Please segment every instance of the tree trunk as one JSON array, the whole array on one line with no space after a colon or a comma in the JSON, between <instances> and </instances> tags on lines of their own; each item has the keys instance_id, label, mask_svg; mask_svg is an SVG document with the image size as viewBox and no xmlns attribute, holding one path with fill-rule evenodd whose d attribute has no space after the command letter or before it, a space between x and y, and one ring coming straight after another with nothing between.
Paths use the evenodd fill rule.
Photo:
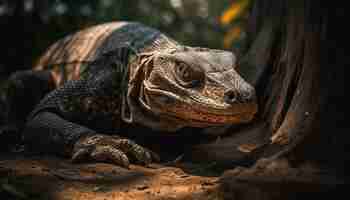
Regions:
<instances>
[{"instance_id":1,"label":"tree trunk","mask_svg":"<svg viewBox=\"0 0 350 200\"><path fill-rule=\"evenodd\" d=\"M259 114L254 125L249 125L241 131L213 144L201 145L196 147L193 155L209 160L233 164L239 161L254 161L247 163L251 164L262 157L275 159L283 157L287 158L295 165L308 161L338 169L344 168L346 157L346 136L341 133L347 130L344 121L343 108L336 97L342 97L345 93L344 89L345 49L345 45L341 44L343 37L337 32L335 37L331 34L342 28L334 25L338 20L342 20L345 9L342 5L322 5L326 3L314 0L307 1L299 0L256 0L252 9L248 31L249 41L248 51L241 61L239 71L246 79L256 87L259 100Z\"/></svg>"}]
</instances>

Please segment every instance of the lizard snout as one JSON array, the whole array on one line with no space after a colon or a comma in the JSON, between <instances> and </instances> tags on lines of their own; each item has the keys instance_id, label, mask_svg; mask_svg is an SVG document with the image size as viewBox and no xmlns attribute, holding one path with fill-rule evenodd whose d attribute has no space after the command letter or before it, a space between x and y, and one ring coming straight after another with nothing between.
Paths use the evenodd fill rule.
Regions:
<instances>
[{"instance_id":1,"label":"lizard snout","mask_svg":"<svg viewBox=\"0 0 350 200\"><path fill-rule=\"evenodd\" d=\"M229 104L242 103L247 103L254 102L256 97L254 89L252 90L248 90L238 91L234 89L228 89L224 94L224 101Z\"/></svg>"}]
</instances>

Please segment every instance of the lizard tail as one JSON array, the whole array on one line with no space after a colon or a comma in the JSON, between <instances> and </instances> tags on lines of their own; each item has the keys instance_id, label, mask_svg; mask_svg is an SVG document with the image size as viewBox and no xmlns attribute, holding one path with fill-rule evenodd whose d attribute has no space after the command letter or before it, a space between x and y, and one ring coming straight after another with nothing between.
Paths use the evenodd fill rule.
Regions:
<instances>
[{"instance_id":1,"label":"lizard tail","mask_svg":"<svg viewBox=\"0 0 350 200\"><path fill-rule=\"evenodd\" d=\"M9 122L8 115L8 104L6 92L2 88L0 91L0 153L10 151L14 147L19 145L21 140L21 137L19 129L15 125L11 125Z\"/></svg>"},{"instance_id":2,"label":"lizard tail","mask_svg":"<svg viewBox=\"0 0 350 200\"><path fill-rule=\"evenodd\" d=\"M18 71L13 74L5 81L1 83L0 88L0 152L8 150L12 150L21 143L21 130L26 122L26 118L33 108L40 100L43 96L53 89L49 83L51 76L49 71L33 71L27 70L25 71Z\"/></svg>"}]
</instances>

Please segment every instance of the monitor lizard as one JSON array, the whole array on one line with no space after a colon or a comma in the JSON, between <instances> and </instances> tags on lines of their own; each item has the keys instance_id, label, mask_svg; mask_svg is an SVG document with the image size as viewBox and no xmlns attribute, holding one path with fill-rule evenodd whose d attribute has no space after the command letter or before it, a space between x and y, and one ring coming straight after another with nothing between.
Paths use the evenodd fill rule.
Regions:
<instances>
[{"instance_id":1,"label":"monitor lizard","mask_svg":"<svg viewBox=\"0 0 350 200\"><path fill-rule=\"evenodd\" d=\"M196 127L205 128L247 123L253 119L258 109L254 87L249 84L236 72L237 58L233 53L228 51L183 45L157 30L135 22L112 22L87 28L67 36L53 44L40 58L32 70L18 72L11 76L9 83L12 93L7 99L10 103L9 108L9 117L16 121L25 121L22 130L25 144L35 149L70 156L73 161L95 160L101 162L111 162L127 168L131 162L146 164L158 159L156 154L124 136L120 136L124 126L138 124L148 128L166 133L174 133L185 127ZM21 103L15 102L27 102L26 110L19 114L15 111Z\"/></svg>"}]
</instances>

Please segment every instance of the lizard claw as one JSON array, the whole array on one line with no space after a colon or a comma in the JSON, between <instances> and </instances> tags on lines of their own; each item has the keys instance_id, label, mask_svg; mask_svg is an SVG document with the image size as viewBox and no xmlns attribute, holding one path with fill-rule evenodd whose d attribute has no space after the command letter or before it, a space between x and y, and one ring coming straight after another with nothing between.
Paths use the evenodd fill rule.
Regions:
<instances>
[{"instance_id":1,"label":"lizard claw","mask_svg":"<svg viewBox=\"0 0 350 200\"><path fill-rule=\"evenodd\" d=\"M71 159L73 161L71 162L77 163L87 159L89 155L89 153L88 149L87 149L81 148L83 149L79 149L74 152Z\"/></svg>"},{"instance_id":2,"label":"lizard claw","mask_svg":"<svg viewBox=\"0 0 350 200\"><path fill-rule=\"evenodd\" d=\"M96 134L98 135L89 136L80 140L75 144L72 157L72 162L80 162L88 160L91 160L103 162L110 162L119 165L123 167L128 168L130 161L143 165L147 165L153 161L159 161L159 156L153 152L137 144L131 140L122 138L116 136L112 136L104 135Z\"/></svg>"}]
</instances>

